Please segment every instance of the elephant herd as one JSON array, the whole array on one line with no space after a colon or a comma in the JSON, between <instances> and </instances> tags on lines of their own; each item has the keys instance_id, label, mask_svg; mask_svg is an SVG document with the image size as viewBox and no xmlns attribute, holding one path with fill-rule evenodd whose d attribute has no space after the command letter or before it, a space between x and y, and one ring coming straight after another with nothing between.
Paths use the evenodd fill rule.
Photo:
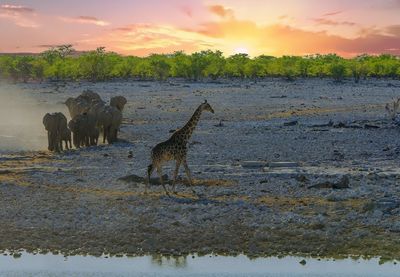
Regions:
<instances>
[{"instance_id":1,"label":"elephant herd","mask_svg":"<svg viewBox=\"0 0 400 277\"><path fill-rule=\"evenodd\" d=\"M76 148L97 145L101 131L103 134L103 143L107 142L110 143L116 142L118 137L118 131L122 121L122 112L127 100L122 96L116 96L111 98L108 106L97 93L87 90L75 98L68 98L65 103L68 108L70 115L72 119L67 124L67 119L62 113L58 112L52 114L48 113L43 117L43 123L48 133L48 150L59 152L63 150L63 141L66 149L72 148L71 141L71 136L73 144Z\"/></svg>"}]
</instances>

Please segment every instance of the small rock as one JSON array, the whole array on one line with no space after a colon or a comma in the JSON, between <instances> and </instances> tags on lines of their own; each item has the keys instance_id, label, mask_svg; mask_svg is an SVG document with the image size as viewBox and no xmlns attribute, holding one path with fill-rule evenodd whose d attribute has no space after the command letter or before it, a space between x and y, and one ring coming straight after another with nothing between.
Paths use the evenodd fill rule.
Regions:
<instances>
[{"instance_id":1,"label":"small rock","mask_svg":"<svg viewBox=\"0 0 400 277\"><path fill-rule=\"evenodd\" d=\"M332 127L334 124L332 120L331 119L328 123L324 124L318 124L312 125L309 127L315 128L328 127Z\"/></svg>"},{"instance_id":2,"label":"small rock","mask_svg":"<svg viewBox=\"0 0 400 277\"><path fill-rule=\"evenodd\" d=\"M295 162L272 162L268 163L268 165L270 168L280 168L284 167L289 168L298 167L300 166L299 163Z\"/></svg>"},{"instance_id":3,"label":"small rock","mask_svg":"<svg viewBox=\"0 0 400 277\"><path fill-rule=\"evenodd\" d=\"M336 124L332 127L337 128L347 128L347 125L345 123L341 122L340 122Z\"/></svg>"},{"instance_id":4,"label":"small rock","mask_svg":"<svg viewBox=\"0 0 400 277\"><path fill-rule=\"evenodd\" d=\"M304 183L302 182L307 182L308 180L306 176L302 174L297 176L294 178L298 181Z\"/></svg>"},{"instance_id":5,"label":"small rock","mask_svg":"<svg viewBox=\"0 0 400 277\"><path fill-rule=\"evenodd\" d=\"M306 261L304 259L299 262L299 263L304 266L305 264L306 266Z\"/></svg>"},{"instance_id":6,"label":"small rock","mask_svg":"<svg viewBox=\"0 0 400 277\"><path fill-rule=\"evenodd\" d=\"M267 164L267 162L263 161L243 161L241 164L242 167L245 168L262 168L266 166Z\"/></svg>"},{"instance_id":7,"label":"small rock","mask_svg":"<svg viewBox=\"0 0 400 277\"><path fill-rule=\"evenodd\" d=\"M365 124L364 127L366 129L379 129L380 127L376 125L369 124Z\"/></svg>"},{"instance_id":8,"label":"small rock","mask_svg":"<svg viewBox=\"0 0 400 277\"><path fill-rule=\"evenodd\" d=\"M218 124L214 125L216 127L224 127L224 125L221 119Z\"/></svg>"},{"instance_id":9,"label":"small rock","mask_svg":"<svg viewBox=\"0 0 400 277\"><path fill-rule=\"evenodd\" d=\"M316 184L308 187L309 188L319 188L319 189L323 188L340 189L344 189L349 188L349 182L350 184L349 177L345 175L345 176L342 177L340 181L336 182L327 181L319 183Z\"/></svg>"},{"instance_id":10,"label":"small rock","mask_svg":"<svg viewBox=\"0 0 400 277\"><path fill-rule=\"evenodd\" d=\"M285 121L284 126L293 126L298 125L298 120L293 120L295 121L286 122Z\"/></svg>"},{"instance_id":11,"label":"small rock","mask_svg":"<svg viewBox=\"0 0 400 277\"><path fill-rule=\"evenodd\" d=\"M280 99L287 98L287 96L285 95L279 95L281 96L277 95L279 96L273 96L269 97L273 99L274 98Z\"/></svg>"}]
</instances>

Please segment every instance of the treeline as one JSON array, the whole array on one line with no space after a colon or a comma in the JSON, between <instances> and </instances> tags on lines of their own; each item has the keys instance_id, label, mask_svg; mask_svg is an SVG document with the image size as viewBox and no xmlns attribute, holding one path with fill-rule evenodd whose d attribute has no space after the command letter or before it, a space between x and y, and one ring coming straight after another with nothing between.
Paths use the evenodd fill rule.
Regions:
<instances>
[{"instance_id":1,"label":"treeline","mask_svg":"<svg viewBox=\"0 0 400 277\"><path fill-rule=\"evenodd\" d=\"M229 78L256 79L266 77L282 77L290 80L300 77L327 77L332 78L336 81L340 81L346 78L351 78L356 82L369 77L382 78L400 78L400 57L384 54L379 56L361 55L351 59L345 59L335 54L321 55L275 57L263 55L252 58L245 54L236 54L225 58L222 52L209 50L194 53L189 55L181 51L170 54L153 54L147 57L123 56L113 52L108 52L102 47L95 50L76 55L71 45L66 45L50 49L38 55L0 55L0 78L20 82L51 80L73 81L78 80L103 81L115 79L165 80L171 76L193 81L208 79Z\"/></svg>"}]
</instances>

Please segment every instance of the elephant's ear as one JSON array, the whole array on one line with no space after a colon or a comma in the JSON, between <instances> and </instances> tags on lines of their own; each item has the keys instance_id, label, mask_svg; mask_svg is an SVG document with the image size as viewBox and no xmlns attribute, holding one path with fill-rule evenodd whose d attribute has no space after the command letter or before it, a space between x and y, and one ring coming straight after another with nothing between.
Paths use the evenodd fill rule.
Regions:
<instances>
[{"instance_id":1,"label":"elephant's ear","mask_svg":"<svg viewBox=\"0 0 400 277\"><path fill-rule=\"evenodd\" d=\"M49 113L46 113L43 118L43 124L46 125L46 123L50 115Z\"/></svg>"}]
</instances>

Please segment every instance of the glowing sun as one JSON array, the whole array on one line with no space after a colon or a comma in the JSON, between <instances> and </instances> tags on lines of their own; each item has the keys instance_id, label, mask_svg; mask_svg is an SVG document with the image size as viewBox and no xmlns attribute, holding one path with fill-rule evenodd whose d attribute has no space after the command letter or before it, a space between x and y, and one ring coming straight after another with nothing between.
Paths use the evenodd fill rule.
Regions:
<instances>
[{"instance_id":1,"label":"glowing sun","mask_svg":"<svg viewBox=\"0 0 400 277\"><path fill-rule=\"evenodd\" d=\"M234 50L234 54L249 54L249 51L247 47L236 47Z\"/></svg>"}]
</instances>

